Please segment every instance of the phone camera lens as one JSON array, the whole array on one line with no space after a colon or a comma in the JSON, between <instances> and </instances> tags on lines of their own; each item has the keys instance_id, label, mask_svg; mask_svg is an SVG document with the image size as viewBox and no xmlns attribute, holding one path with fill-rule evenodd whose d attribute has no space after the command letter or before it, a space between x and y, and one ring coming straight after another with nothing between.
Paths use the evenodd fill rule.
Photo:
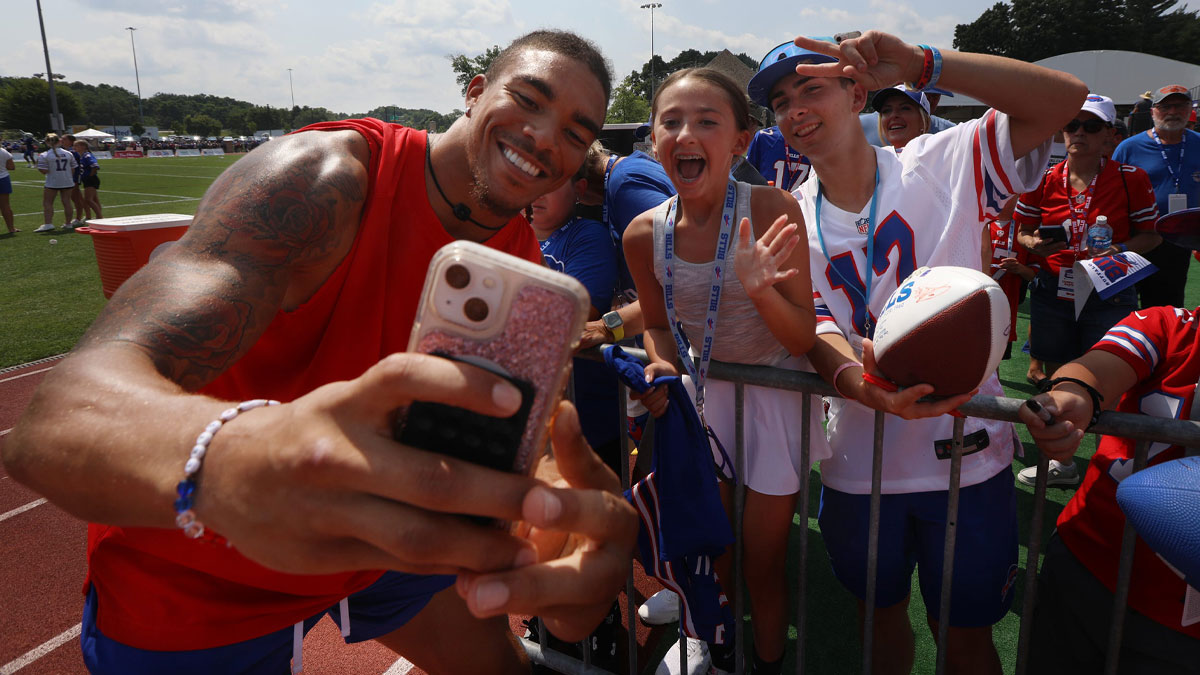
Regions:
<instances>
[{"instance_id":1,"label":"phone camera lens","mask_svg":"<svg viewBox=\"0 0 1200 675\"><path fill-rule=\"evenodd\" d=\"M469 299L464 303L463 310L466 317L472 321L481 322L488 318L489 310L487 303L482 298L474 297Z\"/></svg>"},{"instance_id":2,"label":"phone camera lens","mask_svg":"<svg viewBox=\"0 0 1200 675\"><path fill-rule=\"evenodd\" d=\"M454 264L446 269L445 276L447 284L452 288L461 290L469 285L471 278L470 272L464 265L458 264Z\"/></svg>"}]
</instances>

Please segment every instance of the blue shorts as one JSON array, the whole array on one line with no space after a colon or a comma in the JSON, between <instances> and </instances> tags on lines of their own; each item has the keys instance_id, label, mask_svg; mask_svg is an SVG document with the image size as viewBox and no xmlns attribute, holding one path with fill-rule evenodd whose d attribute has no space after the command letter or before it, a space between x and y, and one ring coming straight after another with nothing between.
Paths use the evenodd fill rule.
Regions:
<instances>
[{"instance_id":1,"label":"blue shorts","mask_svg":"<svg viewBox=\"0 0 1200 675\"><path fill-rule=\"evenodd\" d=\"M291 626L260 637L229 645L207 649L180 651L153 651L134 648L105 637L96 626L96 593L92 588L87 595L82 622L81 644L84 660L89 672L133 675L162 673L206 675L212 673L256 673L276 675L289 675L295 629ZM434 594L452 585L456 577L444 575L426 576L387 572L375 583L363 590L349 596L350 635L345 638L346 643L361 642L383 636L404 625L426 606ZM340 626L341 618L338 603L304 621L305 634L327 614ZM186 608L180 608L180 621L186 623Z\"/></svg>"},{"instance_id":2,"label":"blue shorts","mask_svg":"<svg viewBox=\"0 0 1200 675\"><path fill-rule=\"evenodd\" d=\"M996 624L1011 607L1018 568L1018 540L1014 480L1010 471L1002 471L985 482L962 488L960 494L951 603L950 625L958 627L981 627ZM891 607L909 596L914 568L919 572L920 588L929 616L938 621L948 490L882 495L879 537L876 607ZM861 600L865 598L870 494L846 494L826 486L822 487L819 523L836 578Z\"/></svg>"},{"instance_id":3,"label":"blue shorts","mask_svg":"<svg viewBox=\"0 0 1200 675\"><path fill-rule=\"evenodd\" d=\"M1057 277L1047 271L1042 271L1031 288L1029 305L1031 356L1051 363L1064 364L1082 356L1115 325L1137 309L1138 299L1136 287L1130 287L1103 301L1093 292L1076 318L1074 301L1057 298Z\"/></svg>"},{"instance_id":4,"label":"blue shorts","mask_svg":"<svg viewBox=\"0 0 1200 675\"><path fill-rule=\"evenodd\" d=\"M10 176L6 176L0 179L0 194L12 194L13 190Z\"/></svg>"}]
</instances>

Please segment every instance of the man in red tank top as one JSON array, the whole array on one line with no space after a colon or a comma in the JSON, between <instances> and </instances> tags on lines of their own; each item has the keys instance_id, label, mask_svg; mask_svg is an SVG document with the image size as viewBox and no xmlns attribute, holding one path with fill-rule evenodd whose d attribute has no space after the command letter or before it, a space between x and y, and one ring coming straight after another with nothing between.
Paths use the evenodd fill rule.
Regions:
<instances>
[{"instance_id":1,"label":"man in red tank top","mask_svg":"<svg viewBox=\"0 0 1200 675\"><path fill-rule=\"evenodd\" d=\"M329 611L351 640L376 639L431 672L511 672L529 668L502 615L537 612L562 639L579 640L604 616L623 579L637 528L635 513L618 494L619 482L585 446L573 408L564 403L551 437L563 483L511 475L408 448L390 440L389 413L417 397L502 417L515 412L521 395L511 385L475 367L403 352L431 254L454 239L469 239L540 263L539 245L519 210L572 177L603 122L610 85L608 65L592 44L570 33L539 31L518 39L467 86L466 113L439 137L369 119L317 124L256 150L221 175L203 198L187 236L124 284L76 348L43 382L23 419L5 442L3 459L10 474L90 524L83 647L91 672L257 672L299 667L299 637ZM537 534L523 538L452 516L460 512L529 523ZM277 399L282 405L246 404L232 412L230 400Z\"/></svg>"}]
</instances>

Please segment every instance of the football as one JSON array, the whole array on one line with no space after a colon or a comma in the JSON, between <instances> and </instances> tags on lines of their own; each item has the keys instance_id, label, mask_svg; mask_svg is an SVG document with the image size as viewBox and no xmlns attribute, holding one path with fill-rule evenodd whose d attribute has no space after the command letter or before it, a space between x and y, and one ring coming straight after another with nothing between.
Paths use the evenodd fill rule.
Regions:
<instances>
[{"instance_id":1,"label":"football","mask_svg":"<svg viewBox=\"0 0 1200 675\"><path fill-rule=\"evenodd\" d=\"M1139 536L1170 565L1182 572L1190 585L1200 588L1200 528L1196 527L1200 519L1200 457L1187 457L1152 466L1121 481L1116 494L1118 503Z\"/></svg>"},{"instance_id":2,"label":"football","mask_svg":"<svg viewBox=\"0 0 1200 675\"><path fill-rule=\"evenodd\" d=\"M879 370L892 382L903 387L926 383L934 386L934 396L952 396L969 392L980 386L996 369L1006 349L1010 327L1010 312L1007 298L998 283L980 271L962 267L945 266L918 268L892 293L877 321L873 336L874 353Z\"/></svg>"}]
</instances>

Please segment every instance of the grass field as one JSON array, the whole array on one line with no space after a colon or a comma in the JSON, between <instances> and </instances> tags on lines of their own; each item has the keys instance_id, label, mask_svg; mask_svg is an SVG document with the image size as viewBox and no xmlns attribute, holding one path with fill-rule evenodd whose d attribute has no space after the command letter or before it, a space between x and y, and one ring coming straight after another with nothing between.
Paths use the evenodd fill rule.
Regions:
<instances>
[{"instance_id":1,"label":"grass field","mask_svg":"<svg viewBox=\"0 0 1200 675\"><path fill-rule=\"evenodd\" d=\"M14 176L13 208L22 234L0 237L0 367L23 363L68 351L104 304L90 236L61 231L46 235L32 233L41 222L42 176L19 161ZM105 160L102 164L100 197L107 217L160 213L193 214L204 191L219 173L237 160L237 156L217 157ZM819 477L813 473L809 523L795 523L793 545L803 536L809 537L808 669L816 673L858 672L860 656L852 598L833 577L816 523L819 495ZM1006 673L1014 670L1026 547L1022 544L1020 558L1021 569L1014 608L996 628L995 635ZM932 673L936 649L925 625L925 610L915 584L910 610L917 637L917 673ZM1001 366L1001 379L1009 396L1023 398L1034 392L1024 379L1028 358L1019 352ZM1022 542L1026 540L1032 505L1032 489L1018 484L1018 503ZM1046 534L1074 490L1049 489ZM1187 307L1200 305L1200 269L1192 269L1187 294ZM1014 472L1036 461L1036 450L1021 426L1027 456L1014 462ZM1081 450L1081 471L1094 450L1094 439L1090 436ZM1019 336L1027 334L1028 314L1024 305L1019 314ZM786 672L791 672L794 648L790 648ZM56 208L56 224L62 224L61 206Z\"/></svg>"},{"instance_id":2,"label":"grass field","mask_svg":"<svg viewBox=\"0 0 1200 675\"><path fill-rule=\"evenodd\" d=\"M0 368L68 351L104 304L90 235L61 231L51 234L33 234L33 230L43 223L42 209L43 177L36 169L30 169L17 157L17 169L11 173L14 190L11 199L17 228L23 231L14 236L0 235L0 327ZM234 156L124 159L102 160L100 199L106 217L163 213L193 214L201 196L214 179L241 155ZM63 225L63 207L56 201L54 225Z\"/></svg>"}]
</instances>

